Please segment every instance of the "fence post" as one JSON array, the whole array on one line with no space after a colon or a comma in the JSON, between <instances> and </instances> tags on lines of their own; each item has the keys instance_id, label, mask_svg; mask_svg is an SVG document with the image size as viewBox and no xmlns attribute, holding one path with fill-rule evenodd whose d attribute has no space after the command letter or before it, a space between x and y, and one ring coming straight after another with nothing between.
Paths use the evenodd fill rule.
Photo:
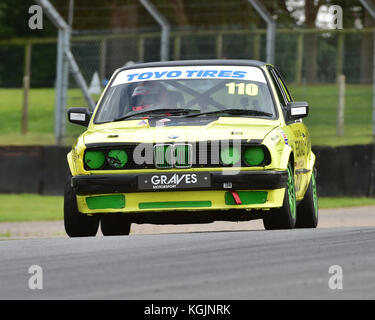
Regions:
<instances>
[{"instance_id":1,"label":"fence post","mask_svg":"<svg viewBox=\"0 0 375 320\"><path fill-rule=\"evenodd\" d=\"M338 44L337 59L336 78L338 78L342 73L343 75L343 71L344 53L344 33L339 33L338 36Z\"/></svg>"},{"instance_id":2,"label":"fence post","mask_svg":"<svg viewBox=\"0 0 375 320\"><path fill-rule=\"evenodd\" d=\"M169 46L170 28L171 28L169 23L165 17L164 17L150 0L139 0L143 6L158 23L161 27L161 38L160 59L161 61L165 61L169 60Z\"/></svg>"},{"instance_id":3,"label":"fence post","mask_svg":"<svg viewBox=\"0 0 375 320\"><path fill-rule=\"evenodd\" d=\"M65 53L67 59L69 63L70 69L71 67L71 72L73 75L78 85L82 88L83 94L90 111L93 111L95 108L95 103L91 97L90 93L89 92L87 84L79 69L78 65L71 51L72 50L67 50Z\"/></svg>"},{"instance_id":4,"label":"fence post","mask_svg":"<svg viewBox=\"0 0 375 320\"><path fill-rule=\"evenodd\" d=\"M222 59L223 57L223 38L222 34L217 34L216 39L216 55L217 59Z\"/></svg>"},{"instance_id":5,"label":"fence post","mask_svg":"<svg viewBox=\"0 0 375 320\"><path fill-rule=\"evenodd\" d=\"M260 35L258 32L254 34L254 38L253 53L253 59L255 60L259 60L260 58Z\"/></svg>"},{"instance_id":6,"label":"fence post","mask_svg":"<svg viewBox=\"0 0 375 320\"><path fill-rule=\"evenodd\" d=\"M137 48L138 54L138 62L143 62L144 60L144 48L145 38L141 36L141 37L138 38Z\"/></svg>"},{"instance_id":7,"label":"fence post","mask_svg":"<svg viewBox=\"0 0 375 320\"><path fill-rule=\"evenodd\" d=\"M24 61L24 69L23 86L24 92L23 101L22 122L22 133L23 135L27 134L28 128L28 120L29 98L30 80L31 66L32 44L28 42L25 46Z\"/></svg>"},{"instance_id":8,"label":"fence post","mask_svg":"<svg viewBox=\"0 0 375 320\"><path fill-rule=\"evenodd\" d=\"M56 10L49 0L35 0L38 5L42 6L43 10L52 22L58 29L57 55L56 78L56 82L55 86L56 90L55 129L56 145L62 145L65 131L65 118L66 100L68 84L69 65L71 66L74 77L75 76L76 80L80 87L89 106L90 110L94 110L95 104L88 91L88 88L84 79L75 61L70 49L70 42L71 30L69 26Z\"/></svg>"},{"instance_id":9,"label":"fence post","mask_svg":"<svg viewBox=\"0 0 375 320\"><path fill-rule=\"evenodd\" d=\"M100 71L100 78L101 80L105 79L106 75L106 64L107 46L107 41L108 40L104 39L100 41L100 67L99 65Z\"/></svg>"},{"instance_id":10,"label":"fence post","mask_svg":"<svg viewBox=\"0 0 375 320\"><path fill-rule=\"evenodd\" d=\"M344 133L344 121L345 101L345 75L340 74L338 78L339 95L338 102L337 126L337 135L341 137Z\"/></svg>"},{"instance_id":11,"label":"fence post","mask_svg":"<svg viewBox=\"0 0 375 320\"><path fill-rule=\"evenodd\" d=\"M174 43L174 60L180 60L181 58L181 37L179 36L175 36Z\"/></svg>"},{"instance_id":12,"label":"fence post","mask_svg":"<svg viewBox=\"0 0 375 320\"><path fill-rule=\"evenodd\" d=\"M302 32L300 33L299 34L297 40L297 47L296 67L295 83L299 85L301 84L302 75L303 57L303 45L304 37Z\"/></svg>"}]
</instances>

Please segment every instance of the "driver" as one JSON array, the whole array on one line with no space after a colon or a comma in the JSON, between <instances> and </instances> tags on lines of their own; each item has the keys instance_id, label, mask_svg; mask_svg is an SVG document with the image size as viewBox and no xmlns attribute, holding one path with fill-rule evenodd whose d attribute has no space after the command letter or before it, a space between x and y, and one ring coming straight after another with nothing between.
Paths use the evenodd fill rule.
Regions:
<instances>
[{"instance_id":1,"label":"driver","mask_svg":"<svg viewBox=\"0 0 375 320\"><path fill-rule=\"evenodd\" d=\"M167 90L163 85L158 82L154 81L145 81L147 82L142 82L137 85L132 93L131 102L132 111L140 111L156 106L165 105L167 101Z\"/></svg>"}]
</instances>

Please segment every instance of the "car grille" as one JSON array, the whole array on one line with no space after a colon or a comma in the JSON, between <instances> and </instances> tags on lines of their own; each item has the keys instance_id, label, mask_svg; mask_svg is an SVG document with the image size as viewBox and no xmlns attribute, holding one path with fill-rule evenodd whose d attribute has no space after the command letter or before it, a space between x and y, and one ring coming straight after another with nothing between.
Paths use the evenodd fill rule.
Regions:
<instances>
[{"instance_id":1,"label":"car grille","mask_svg":"<svg viewBox=\"0 0 375 320\"><path fill-rule=\"evenodd\" d=\"M155 167L159 169L172 168L172 167L179 168L190 168L192 165L192 158L193 152L191 144L176 143L178 144L158 144L154 146L154 161Z\"/></svg>"}]
</instances>

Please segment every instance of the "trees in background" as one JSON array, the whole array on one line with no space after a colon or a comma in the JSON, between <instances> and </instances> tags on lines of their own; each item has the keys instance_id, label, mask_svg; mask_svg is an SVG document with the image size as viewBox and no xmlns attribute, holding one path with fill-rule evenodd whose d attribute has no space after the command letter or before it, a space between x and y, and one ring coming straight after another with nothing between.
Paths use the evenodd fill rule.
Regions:
<instances>
[{"instance_id":1,"label":"trees in background","mask_svg":"<svg viewBox=\"0 0 375 320\"><path fill-rule=\"evenodd\" d=\"M264 29L266 25L247 0L151 0L170 22L174 30L197 29ZM75 0L74 29L92 33L103 32L114 32L122 30L147 31L159 31L159 26L137 0ZM262 2L276 20L278 28L315 28L320 6L334 4L342 6L344 14L344 28L351 28L358 24L368 29L374 27L373 21L357 0L267 0ZM56 28L45 18L44 29L31 31L28 27L28 8L36 2L32 0L15 1L11 0L0 0L0 39L19 37L47 37L56 36ZM323 36L311 33L304 36L304 77L309 82L315 82L330 78L320 76L322 67L327 65L322 59L335 62L335 52L336 40L320 42ZM354 49L359 58L358 63L358 81L370 83L372 76L372 60L373 38L371 34L345 39L345 48L350 53L344 57L349 64L353 64ZM33 51L32 86L50 85L54 78L56 45L37 46ZM0 85L19 86L21 82L22 66L18 61L23 61L23 48L0 46ZM181 42L181 51L184 57L205 57L214 44L211 40L197 37L184 37ZM112 68L126 62L126 53L133 57L138 45L118 42L109 43L108 52L108 59L113 62ZM226 38L225 57L241 57L242 52L248 52L248 57L254 57L253 42L234 37L230 39ZM145 60L157 58L157 41L147 41ZM68 12L69 0L50 0L66 19ZM280 36L277 40L281 49L288 50L295 44L295 40ZM124 52L124 58L117 53ZM261 47L266 43L262 40Z\"/></svg>"}]
</instances>

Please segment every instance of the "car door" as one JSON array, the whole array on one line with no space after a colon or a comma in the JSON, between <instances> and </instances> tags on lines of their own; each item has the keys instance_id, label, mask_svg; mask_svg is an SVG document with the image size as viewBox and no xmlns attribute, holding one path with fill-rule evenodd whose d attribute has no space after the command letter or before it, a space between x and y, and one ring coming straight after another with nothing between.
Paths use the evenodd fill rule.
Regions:
<instances>
[{"instance_id":1,"label":"car door","mask_svg":"<svg viewBox=\"0 0 375 320\"><path fill-rule=\"evenodd\" d=\"M296 195L297 199L303 198L307 185L308 170L307 169L308 164L307 161L308 155L311 149L310 138L307 128L301 119L296 121L288 121L286 120L287 126L289 133L293 136L290 140L291 146L294 152L295 180ZM275 86L279 92L279 99L281 102L284 111L288 103L294 101L292 96L280 74L275 68L270 66L269 70L275 85ZM284 116L287 115L285 111Z\"/></svg>"}]
</instances>

